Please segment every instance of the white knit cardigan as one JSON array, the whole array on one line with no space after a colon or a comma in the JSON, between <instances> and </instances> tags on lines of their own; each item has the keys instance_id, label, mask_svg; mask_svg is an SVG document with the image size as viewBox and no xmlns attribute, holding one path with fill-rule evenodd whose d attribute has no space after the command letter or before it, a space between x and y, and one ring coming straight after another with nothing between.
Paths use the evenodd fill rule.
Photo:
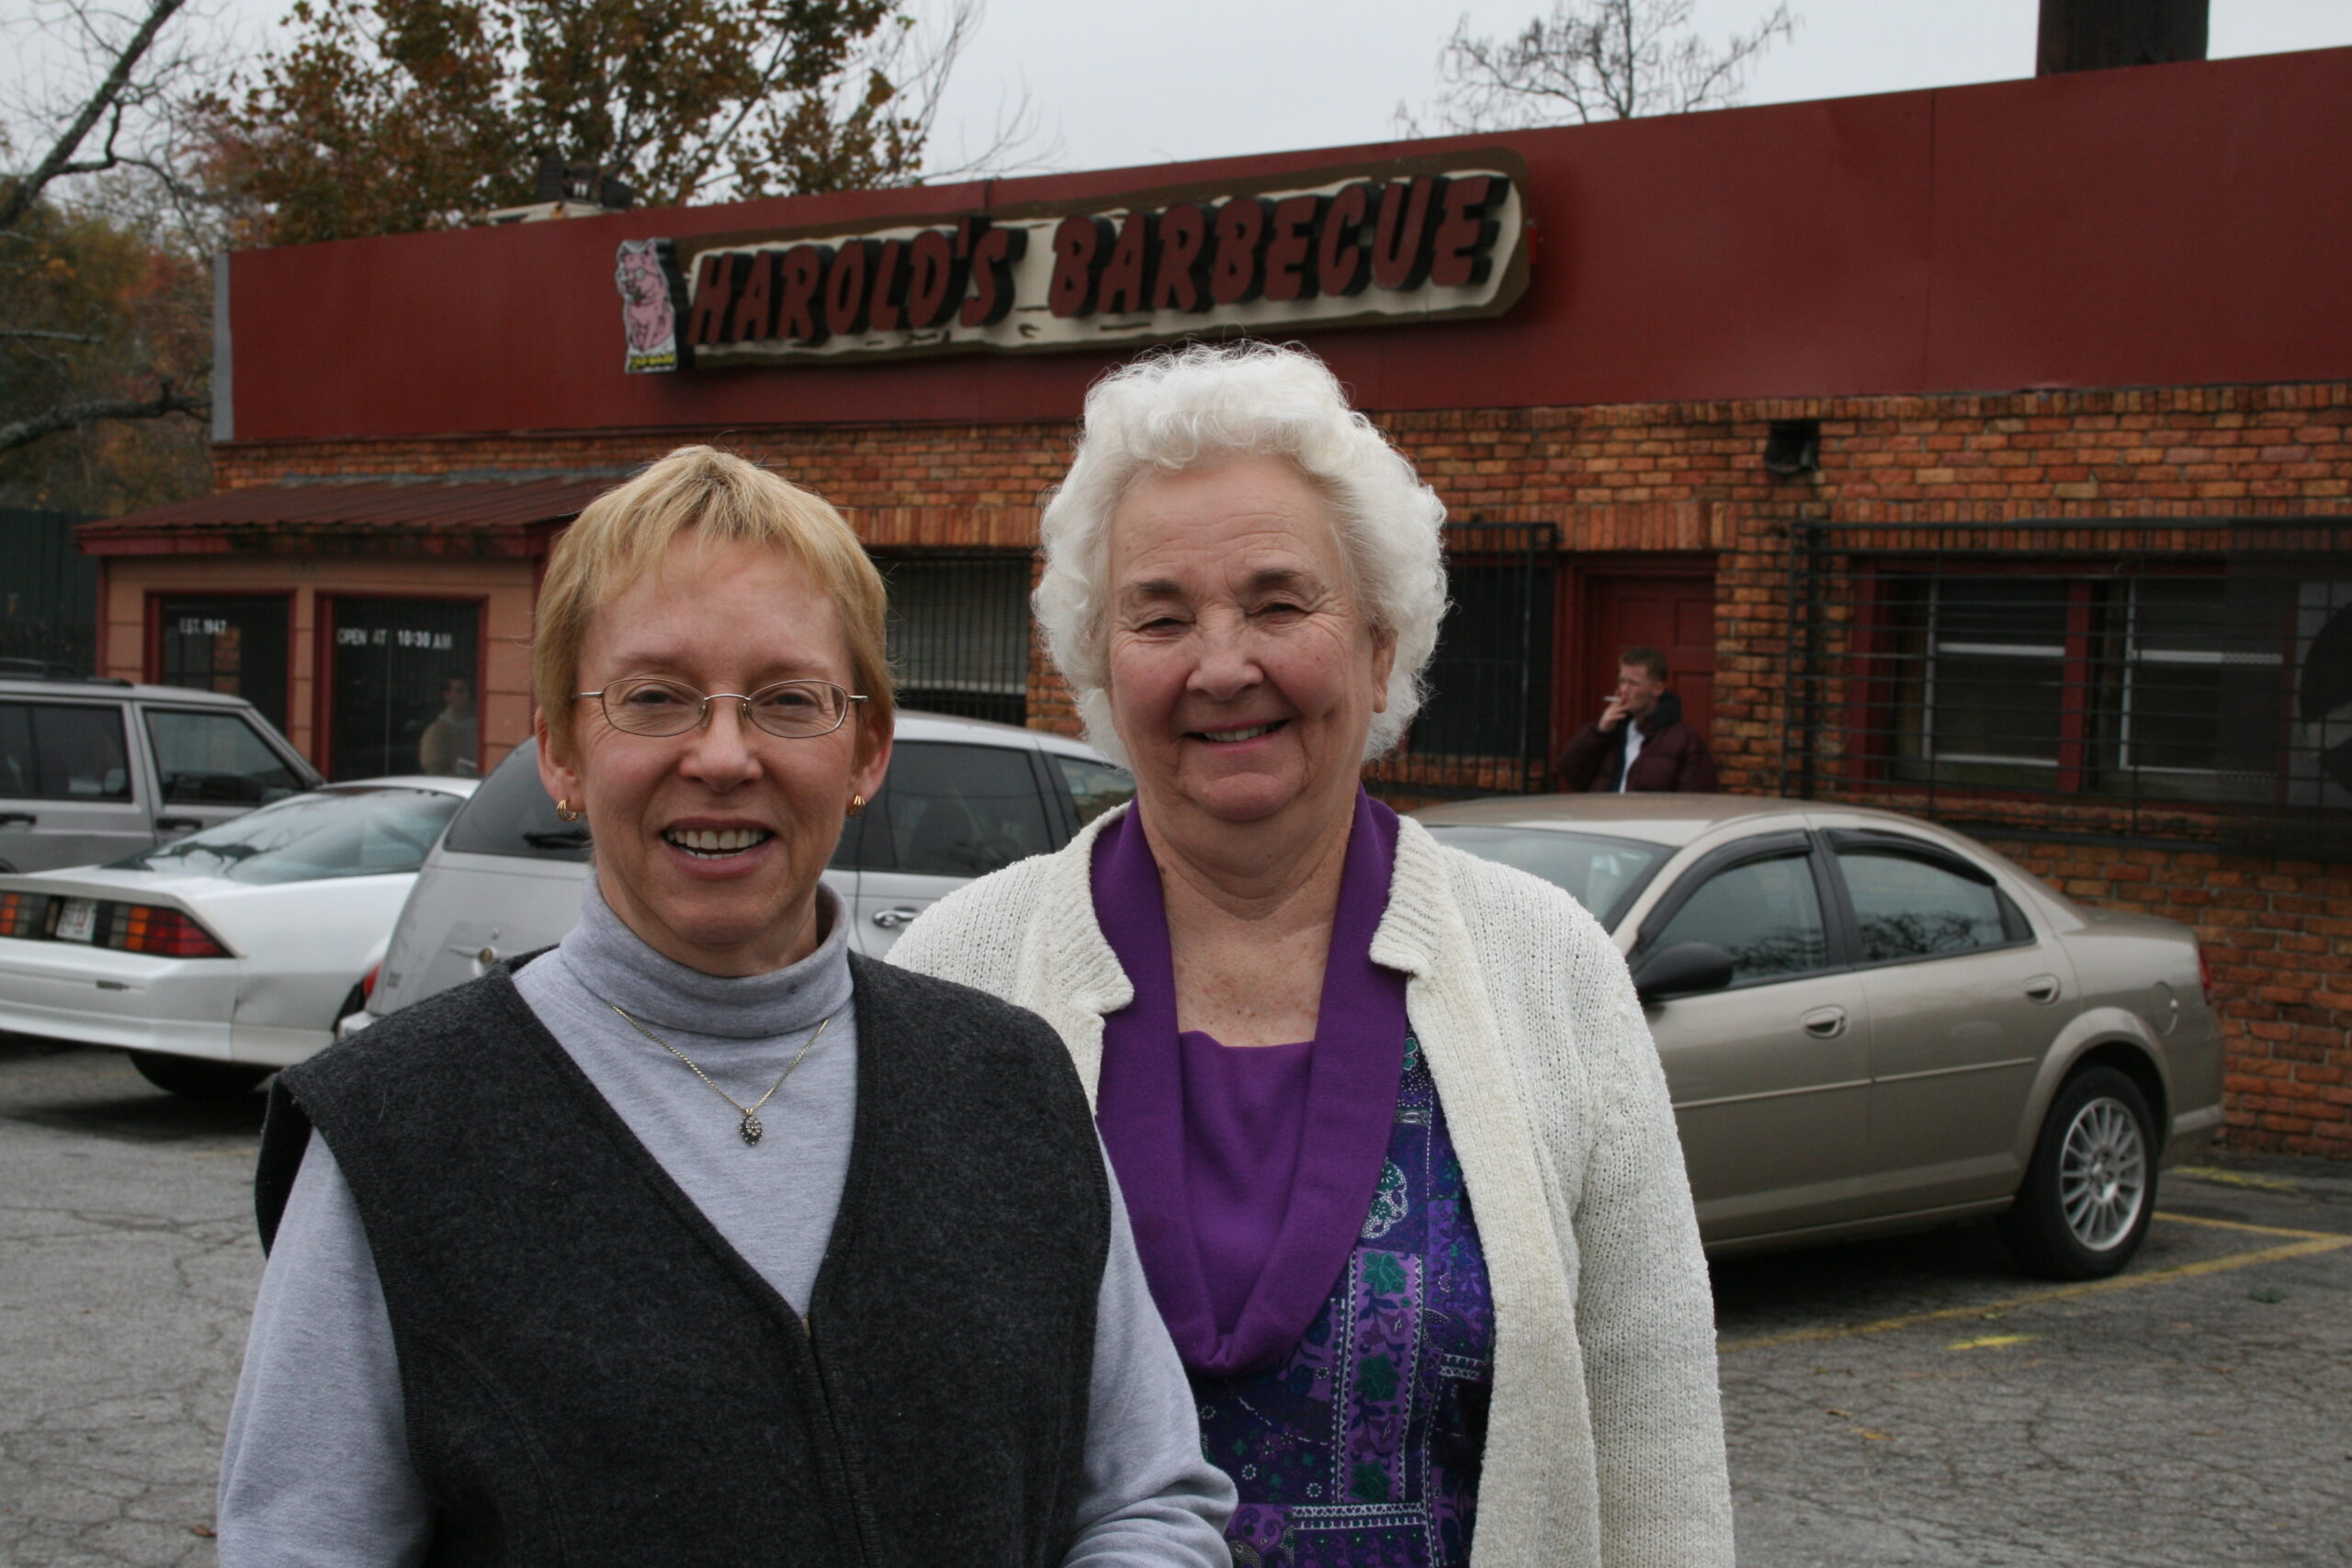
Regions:
<instances>
[{"instance_id":1,"label":"white knit cardigan","mask_svg":"<svg viewBox=\"0 0 2352 1568\"><path fill-rule=\"evenodd\" d=\"M1407 1010L1444 1105L1484 1248L1496 1310L1495 1382L1474 1539L1476 1568L1732 1568L1732 1515L1718 1397L1711 1293L1664 1076L1623 958L1594 919L1561 890L1531 875L1443 847L1411 819L1402 823L1388 905L1370 951L1375 963L1408 974ZM1092 840L1114 814L1100 818L1062 851L1018 863L953 893L914 922L890 953L891 962L988 991L1040 1013L1065 1040L1091 1100L1098 1087L1105 1016L1129 1004L1134 989L1096 922L1090 884Z\"/></svg>"}]
</instances>

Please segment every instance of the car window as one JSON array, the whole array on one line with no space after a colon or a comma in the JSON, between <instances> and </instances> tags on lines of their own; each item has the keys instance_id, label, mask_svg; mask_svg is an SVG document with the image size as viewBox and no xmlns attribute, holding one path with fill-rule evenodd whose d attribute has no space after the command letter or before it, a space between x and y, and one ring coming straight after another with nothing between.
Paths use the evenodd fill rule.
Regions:
<instances>
[{"instance_id":1,"label":"car window","mask_svg":"<svg viewBox=\"0 0 2352 1568\"><path fill-rule=\"evenodd\" d=\"M1104 812L1132 798L1136 787L1133 776L1125 770L1086 759L1057 754L1050 758L1071 797L1079 824L1082 827Z\"/></svg>"},{"instance_id":2,"label":"car window","mask_svg":"<svg viewBox=\"0 0 2352 1568\"><path fill-rule=\"evenodd\" d=\"M1444 844L1531 873L1561 887L1604 924L1611 924L1645 886L1671 851L1668 847L1606 836L1546 829L1430 823L1430 831Z\"/></svg>"},{"instance_id":3,"label":"car window","mask_svg":"<svg viewBox=\"0 0 2352 1568\"><path fill-rule=\"evenodd\" d=\"M53 800L128 801L131 796L122 710L115 706L40 704L0 704L0 796Z\"/></svg>"},{"instance_id":4,"label":"car window","mask_svg":"<svg viewBox=\"0 0 2352 1568\"><path fill-rule=\"evenodd\" d=\"M1682 942L1709 942L1731 953L1735 965L1733 984L1783 977L1823 968L1827 961L1826 931L1808 855L1797 852L1747 862L1714 873L1684 902L1657 935L1644 944L1652 951Z\"/></svg>"},{"instance_id":5,"label":"car window","mask_svg":"<svg viewBox=\"0 0 2352 1568\"><path fill-rule=\"evenodd\" d=\"M1863 963L1879 963L1930 957L2004 944L2010 939L1996 887L1916 857L1857 848L1840 848L1835 854L1854 913Z\"/></svg>"},{"instance_id":6,"label":"car window","mask_svg":"<svg viewBox=\"0 0 2352 1568\"><path fill-rule=\"evenodd\" d=\"M415 872L460 803L458 797L437 791L388 787L298 795L163 846L111 863L112 869L184 871L259 885Z\"/></svg>"},{"instance_id":7,"label":"car window","mask_svg":"<svg viewBox=\"0 0 2352 1568\"><path fill-rule=\"evenodd\" d=\"M860 841L861 864L867 868L972 878L1053 847L1045 807L1027 751L1010 748L906 741L895 747L885 785L870 807Z\"/></svg>"},{"instance_id":8,"label":"car window","mask_svg":"<svg viewBox=\"0 0 2352 1568\"><path fill-rule=\"evenodd\" d=\"M145 716L164 800L170 803L255 805L283 799L303 787L305 783L239 714L150 709Z\"/></svg>"},{"instance_id":9,"label":"car window","mask_svg":"<svg viewBox=\"0 0 2352 1568\"><path fill-rule=\"evenodd\" d=\"M535 741L526 741L505 758L466 802L449 826L445 847L450 852L534 859L585 862L590 856L590 840L585 821L566 823L557 816L555 803L546 793L537 771Z\"/></svg>"}]
</instances>

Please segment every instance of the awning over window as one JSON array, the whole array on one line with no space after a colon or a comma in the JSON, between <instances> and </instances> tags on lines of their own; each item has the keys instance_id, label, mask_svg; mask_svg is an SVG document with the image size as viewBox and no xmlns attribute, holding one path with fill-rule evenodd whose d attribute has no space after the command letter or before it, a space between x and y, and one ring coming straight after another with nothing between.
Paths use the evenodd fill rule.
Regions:
<instances>
[{"instance_id":1,"label":"awning over window","mask_svg":"<svg viewBox=\"0 0 2352 1568\"><path fill-rule=\"evenodd\" d=\"M235 547L282 549L294 541L317 548L368 548L373 541L439 539L493 554L537 554L549 535L626 476L616 470L496 479L399 479L328 480L250 487L81 525L75 531L78 547L89 555L145 555L218 552Z\"/></svg>"}]
</instances>

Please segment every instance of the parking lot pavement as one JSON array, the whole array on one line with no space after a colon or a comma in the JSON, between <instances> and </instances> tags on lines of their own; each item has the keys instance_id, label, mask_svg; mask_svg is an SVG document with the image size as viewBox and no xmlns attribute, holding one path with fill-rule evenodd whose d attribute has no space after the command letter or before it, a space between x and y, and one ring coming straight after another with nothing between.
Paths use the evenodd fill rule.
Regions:
<instances>
[{"instance_id":1,"label":"parking lot pavement","mask_svg":"<svg viewBox=\"0 0 2352 1568\"><path fill-rule=\"evenodd\" d=\"M1723 1380L1744 1568L2156 1568L2236 1564L2278 1568L2352 1564L2352 1169L2309 1163L2172 1174L2143 1259L2117 1282L2056 1288L2016 1276L1985 1227L1717 1264ZM154 1092L119 1055L0 1039L0 1562L20 1568L210 1564L213 1475L261 1257L253 1234L249 1185L261 1100L201 1106Z\"/></svg>"},{"instance_id":2,"label":"parking lot pavement","mask_svg":"<svg viewBox=\"0 0 2352 1568\"><path fill-rule=\"evenodd\" d=\"M15 1567L212 1564L213 1480L261 1258L251 1215L251 1170L262 1102L257 1096L222 1107L174 1100L150 1088L119 1055L0 1042L0 1561Z\"/></svg>"},{"instance_id":3,"label":"parking lot pavement","mask_svg":"<svg viewBox=\"0 0 2352 1568\"><path fill-rule=\"evenodd\" d=\"M1743 1568L2166 1568L2242 1563L2278 1568L2352 1564L2352 1168L2301 1161L2167 1172L2148 1244L2130 1271L2114 1280L2063 1287L2014 1274L1987 1225L1891 1241L1716 1263L1722 1375Z\"/></svg>"}]
</instances>

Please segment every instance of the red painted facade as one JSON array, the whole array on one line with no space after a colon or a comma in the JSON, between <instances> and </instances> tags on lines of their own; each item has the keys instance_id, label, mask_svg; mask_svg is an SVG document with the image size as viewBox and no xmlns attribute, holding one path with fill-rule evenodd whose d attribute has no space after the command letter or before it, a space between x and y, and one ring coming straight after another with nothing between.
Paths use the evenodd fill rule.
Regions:
<instances>
[{"instance_id":1,"label":"red painted facade","mask_svg":"<svg viewBox=\"0 0 2352 1568\"><path fill-rule=\"evenodd\" d=\"M1337 331L1314 339L1367 408L1387 411L2055 388L2305 381L2352 370L2352 291L2342 285L2352 230L2352 49L2113 72L1469 139L1439 146L1505 143L1526 159L1539 250L1529 296L1495 321ZM1010 422L1069 418L1108 357L1089 355L625 377L613 254L621 239L941 214L1396 155L1387 145L944 187L761 202L243 253L232 261L234 441L902 422Z\"/></svg>"}]
</instances>

